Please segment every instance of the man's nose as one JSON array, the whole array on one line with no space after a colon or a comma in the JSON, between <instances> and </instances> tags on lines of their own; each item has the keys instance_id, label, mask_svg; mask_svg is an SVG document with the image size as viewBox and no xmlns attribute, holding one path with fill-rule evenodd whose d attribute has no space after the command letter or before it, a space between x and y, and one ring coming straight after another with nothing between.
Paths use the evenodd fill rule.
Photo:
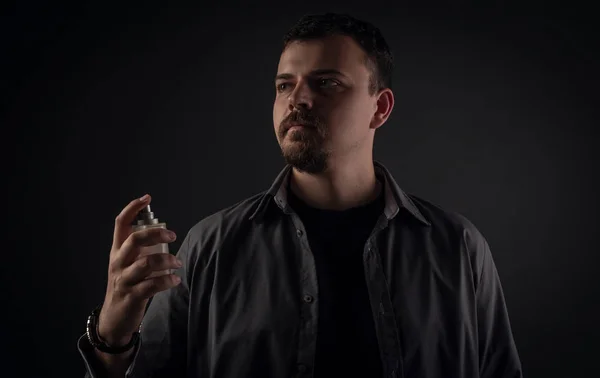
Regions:
<instances>
[{"instance_id":1,"label":"man's nose","mask_svg":"<svg viewBox=\"0 0 600 378\"><path fill-rule=\"evenodd\" d=\"M308 83L304 81L299 81L289 97L289 106L290 110L298 109L302 108L304 110L311 109L313 105L314 99L314 94Z\"/></svg>"}]
</instances>

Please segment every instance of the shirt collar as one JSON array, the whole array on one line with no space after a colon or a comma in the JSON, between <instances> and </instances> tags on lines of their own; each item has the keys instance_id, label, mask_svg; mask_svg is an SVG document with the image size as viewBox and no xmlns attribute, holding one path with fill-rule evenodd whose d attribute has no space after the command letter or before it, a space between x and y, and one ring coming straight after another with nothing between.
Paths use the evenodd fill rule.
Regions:
<instances>
[{"instance_id":1,"label":"shirt collar","mask_svg":"<svg viewBox=\"0 0 600 378\"><path fill-rule=\"evenodd\" d=\"M425 225L431 226L431 224L418 209L414 203L410 198L399 186L388 169L380 162L374 160L374 166L376 175L384 179L384 186L385 204L384 213L388 220L392 219L398 214L401 209L406 211ZM289 212L287 204L287 184L292 169L291 165L286 165L277 176L270 187L261 198L257 207L250 217L250 220L261 218L269 204L274 201L279 208L286 213Z\"/></svg>"}]
</instances>

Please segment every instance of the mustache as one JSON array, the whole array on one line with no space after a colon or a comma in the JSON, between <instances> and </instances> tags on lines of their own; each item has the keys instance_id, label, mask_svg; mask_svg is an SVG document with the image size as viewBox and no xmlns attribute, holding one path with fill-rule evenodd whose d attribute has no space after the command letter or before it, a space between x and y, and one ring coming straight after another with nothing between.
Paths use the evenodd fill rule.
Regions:
<instances>
[{"instance_id":1,"label":"mustache","mask_svg":"<svg viewBox=\"0 0 600 378\"><path fill-rule=\"evenodd\" d=\"M311 114L307 113L293 112L284 119L281 124L281 131L286 132L293 124L301 124L313 128L319 128L322 124L318 118Z\"/></svg>"}]
</instances>

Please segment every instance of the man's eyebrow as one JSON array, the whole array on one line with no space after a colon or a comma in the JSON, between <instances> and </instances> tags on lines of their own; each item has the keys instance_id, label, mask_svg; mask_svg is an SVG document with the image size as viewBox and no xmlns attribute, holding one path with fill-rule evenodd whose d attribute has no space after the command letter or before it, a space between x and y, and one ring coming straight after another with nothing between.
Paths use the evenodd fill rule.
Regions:
<instances>
[{"instance_id":1,"label":"man's eyebrow","mask_svg":"<svg viewBox=\"0 0 600 378\"><path fill-rule=\"evenodd\" d=\"M311 76L324 75L333 75L340 76L346 78L348 77L341 72L337 70L333 69L319 69L317 70L312 71L308 74ZM280 80L285 80L294 78L294 74L285 73L281 73L283 74L278 74L275 79L275 81Z\"/></svg>"}]
</instances>

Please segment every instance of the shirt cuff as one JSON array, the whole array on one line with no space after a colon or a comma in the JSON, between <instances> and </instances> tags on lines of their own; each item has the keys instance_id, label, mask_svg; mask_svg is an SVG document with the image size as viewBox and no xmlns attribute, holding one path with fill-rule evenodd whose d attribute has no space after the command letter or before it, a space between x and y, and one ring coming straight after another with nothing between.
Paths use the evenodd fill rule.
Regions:
<instances>
[{"instance_id":1,"label":"shirt cuff","mask_svg":"<svg viewBox=\"0 0 600 378\"><path fill-rule=\"evenodd\" d=\"M98 372L99 370L99 362L95 354L94 347L90 344L86 334L83 334L78 340L77 347L83 359L84 363L86 367L86 373L84 378L99 378ZM140 337L134 351L133 359L126 372L126 376L127 378L131 377L132 372L139 354L141 343L141 337Z\"/></svg>"}]
</instances>

